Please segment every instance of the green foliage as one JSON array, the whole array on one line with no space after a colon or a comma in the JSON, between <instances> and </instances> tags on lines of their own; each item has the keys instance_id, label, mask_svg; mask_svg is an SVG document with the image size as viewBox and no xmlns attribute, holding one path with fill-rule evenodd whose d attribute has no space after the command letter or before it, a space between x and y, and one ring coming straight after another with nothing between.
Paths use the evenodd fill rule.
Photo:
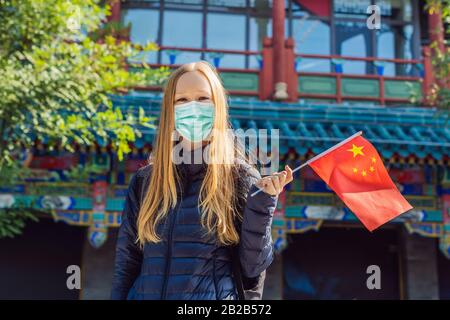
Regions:
<instances>
[{"instance_id":1,"label":"green foliage","mask_svg":"<svg viewBox=\"0 0 450 320\"><path fill-rule=\"evenodd\" d=\"M34 211L31 210L24 206L18 206L14 207L10 208L6 208L0 209L0 238L8 237L12 238L17 235L21 234L25 225L26 220L38 221Z\"/></svg>"},{"instance_id":2,"label":"green foliage","mask_svg":"<svg viewBox=\"0 0 450 320\"><path fill-rule=\"evenodd\" d=\"M450 117L450 46L445 47L443 53L439 48L437 43L432 43L430 47L432 51L432 58L433 70L436 81L433 85L431 92L427 99L429 101L440 109L440 115L449 119ZM447 29L443 31L446 33L450 33L450 0L427 0L425 9L430 13L440 12L442 16L443 21L447 23Z\"/></svg>"},{"instance_id":3,"label":"green foliage","mask_svg":"<svg viewBox=\"0 0 450 320\"><path fill-rule=\"evenodd\" d=\"M116 21L110 21L103 24L102 28L100 28L90 33L90 35L89 35L92 40L97 41L103 38L107 35L111 35L119 39L125 39L129 37L131 29L131 23L125 26L120 22Z\"/></svg>"},{"instance_id":4,"label":"green foliage","mask_svg":"<svg viewBox=\"0 0 450 320\"><path fill-rule=\"evenodd\" d=\"M1 179L0 183L0 187L7 187L5 188L11 187L27 178L30 174L30 169L26 167L22 166L21 162L14 162L10 165L1 167L0 170L0 175Z\"/></svg>"},{"instance_id":5,"label":"green foliage","mask_svg":"<svg viewBox=\"0 0 450 320\"><path fill-rule=\"evenodd\" d=\"M137 135L137 125L150 125L151 119L147 117L134 117L113 109L109 96L113 93L125 92L131 87L145 84L160 83L168 74L168 69L154 70L145 65L141 73L129 72L126 67L128 59L138 57L143 51L157 50L156 45L151 43L143 46L120 41L104 32L95 41L85 34L94 34L110 11L109 6L101 7L98 0L0 0L0 75L0 139L0 167L7 163L13 163L12 151L18 148L29 148L36 139L48 139L50 144L62 144L68 151L73 151L73 142L89 145L93 143L96 137L109 138L117 148L120 160L129 150L128 145Z\"/></svg>"},{"instance_id":6,"label":"green foliage","mask_svg":"<svg viewBox=\"0 0 450 320\"><path fill-rule=\"evenodd\" d=\"M118 23L107 23L106 18L110 13L110 7L99 0L0 0L0 173L2 185L12 185L26 177L27 171L18 159L21 151L30 149L36 140L47 141L50 147L59 145L72 152L74 142L85 145L91 145L99 138L114 144L120 161L124 154L130 152L129 143L141 134L137 128L143 126L152 127L154 119L147 117L141 108L138 115L113 108L110 94L125 93L132 87L143 85L154 85L162 83L169 73L168 68L154 69L142 62L143 69L139 72L128 72L128 61L144 56L147 51L159 50L155 44L135 45L123 40L129 28ZM26 220L35 219L32 210L19 205L19 207L0 209L0 237L20 234Z\"/></svg>"},{"instance_id":7,"label":"green foliage","mask_svg":"<svg viewBox=\"0 0 450 320\"><path fill-rule=\"evenodd\" d=\"M101 174L104 173L104 168L92 163L83 166L79 164L78 165L73 167L68 170L64 170L64 175L72 182L86 183L88 182L91 175Z\"/></svg>"},{"instance_id":8,"label":"green foliage","mask_svg":"<svg viewBox=\"0 0 450 320\"><path fill-rule=\"evenodd\" d=\"M429 11L431 13L437 12L441 12L443 18L448 24L450 17L450 0L427 0L425 9Z\"/></svg>"},{"instance_id":9,"label":"green foliage","mask_svg":"<svg viewBox=\"0 0 450 320\"><path fill-rule=\"evenodd\" d=\"M432 61L433 66L434 74L436 81L431 91L431 96L430 98L439 108L447 113L447 117L450 110L450 56L449 47L445 48L444 52L438 49L437 43L432 43L430 47L433 52L433 56Z\"/></svg>"}]
</instances>

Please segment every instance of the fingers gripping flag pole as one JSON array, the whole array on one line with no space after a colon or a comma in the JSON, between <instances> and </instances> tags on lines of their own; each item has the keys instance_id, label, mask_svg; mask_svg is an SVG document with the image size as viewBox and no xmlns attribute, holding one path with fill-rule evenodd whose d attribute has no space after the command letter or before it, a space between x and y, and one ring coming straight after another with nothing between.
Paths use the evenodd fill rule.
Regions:
<instances>
[{"instance_id":1,"label":"fingers gripping flag pole","mask_svg":"<svg viewBox=\"0 0 450 320\"><path fill-rule=\"evenodd\" d=\"M293 173L308 165L318 174L370 231L375 229L401 214L413 208L400 193L388 174L378 153L372 144L362 137L362 130L312 158L293 170ZM250 196L254 196L263 190L259 189Z\"/></svg>"}]
</instances>

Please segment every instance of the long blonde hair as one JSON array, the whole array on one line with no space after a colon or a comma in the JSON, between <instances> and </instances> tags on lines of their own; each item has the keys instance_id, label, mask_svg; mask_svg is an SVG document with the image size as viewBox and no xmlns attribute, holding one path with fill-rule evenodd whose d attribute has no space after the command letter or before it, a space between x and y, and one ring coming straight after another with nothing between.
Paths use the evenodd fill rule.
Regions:
<instances>
[{"instance_id":1,"label":"long blonde hair","mask_svg":"<svg viewBox=\"0 0 450 320\"><path fill-rule=\"evenodd\" d=\"M212 90L212 97L215 107L215 117L213 127L213 134L210 139L208 156L209 160L204 179L200 188L199 207L201 211L201 225L207 229L208 234L215 233L219 243L226 245L238 243L239 235L234 225L234 217L242 218L241 213L236 210L235 183L236 174L235 165L235 158L238 154L242 160L242 152L233 141L234 137L229 132L230 125L228 115L227 95L216 69L204 60L183 65L172 72L165 85L157 136L154 150L150 156L149 162L152 167L149 186L141 205L137 223L138 241L142 247L145 242L157 242L161 240L156 231L156 227L170 209L175 207L177 203L177 184L180 178L173 160L173 147L172 134L174 130L174 98L178 79L186 72L195 71L201 72L208 80Z\"/></svg>"}]
</instances>

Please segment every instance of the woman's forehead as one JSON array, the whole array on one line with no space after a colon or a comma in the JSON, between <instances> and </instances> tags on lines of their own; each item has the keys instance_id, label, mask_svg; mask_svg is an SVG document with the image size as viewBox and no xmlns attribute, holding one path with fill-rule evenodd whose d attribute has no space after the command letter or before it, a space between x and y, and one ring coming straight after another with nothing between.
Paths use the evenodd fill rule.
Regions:
<instances>
[{"instance_id":1,"label":"woman's forehead","mask_svg":"<svg viewBox=\"0 0 450 320\"><path fill-rule=\"evenodd\" d=\"M191 71L185 73L181 75L177 82L176 89L176 94L180 94L191 93L195 92L202 93L211 94L211 88L209 82L205 76L201 73L197 71Z\"/></svg>"}]
</instances>

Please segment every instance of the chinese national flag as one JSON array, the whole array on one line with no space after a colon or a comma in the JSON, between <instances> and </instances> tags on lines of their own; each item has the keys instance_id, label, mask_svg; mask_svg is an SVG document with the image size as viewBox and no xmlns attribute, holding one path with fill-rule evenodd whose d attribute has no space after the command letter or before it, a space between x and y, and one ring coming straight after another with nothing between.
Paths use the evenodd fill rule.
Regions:
<instances>
[{"instance_id":1,"label":"chinese national flag","mask_svg":"<svg viewBox=\"0 0 450 320\"><path fill-rule=\"evenodd\" d=\"M372 144L359 135L343 143L335 149L319 157L317 160L311 159L310 166L336 193L348 207L361 221L370 232L387 222L412 208L412 207L401 194L389 176L387 171L382 162L381 158Z\"/></svg>"}]
</instances>

